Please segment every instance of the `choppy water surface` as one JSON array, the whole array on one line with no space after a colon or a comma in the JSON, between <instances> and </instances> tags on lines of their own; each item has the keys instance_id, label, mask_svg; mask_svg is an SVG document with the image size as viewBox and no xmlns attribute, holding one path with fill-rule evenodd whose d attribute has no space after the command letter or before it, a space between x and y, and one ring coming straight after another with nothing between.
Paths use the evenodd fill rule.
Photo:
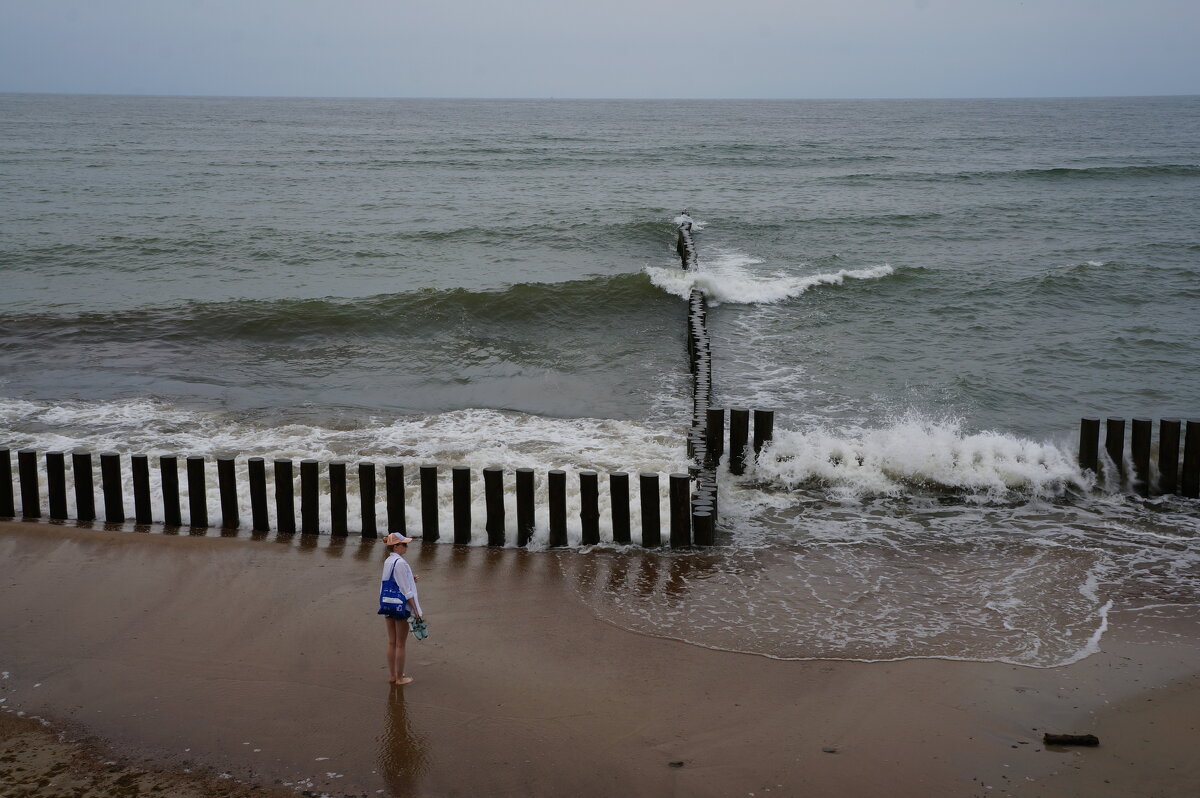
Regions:
<instances>
[{"instance_id":1,"label":"choppy water surface","mask_svg":"<svg viewBox=\"0 0 1200 798\"><path fill-rule=\"evenodd\" d=\"M1080 415L1196 417L1200 280L1200 99L811 102L591 102L187 99L0 95L0 444L16 447L358 460L668 472L686 467L682 433L688 414L682 297L695 285L710 296L716 403L777 409L777 443L744 479L723 478L724 546L699 556L601 550L564 559L583 596L605 617L639 631L773 656L875 659L931 655L1053 666L1093 651L1109 622L1138 623L1160 609L1189 613L1200 595L1196 502L1128 497L1108 468L1098 482L1074 467L1073 436ZM678 271L672 219L686 207L698 221L699 272Z\"/></svg>"}]
</instances>

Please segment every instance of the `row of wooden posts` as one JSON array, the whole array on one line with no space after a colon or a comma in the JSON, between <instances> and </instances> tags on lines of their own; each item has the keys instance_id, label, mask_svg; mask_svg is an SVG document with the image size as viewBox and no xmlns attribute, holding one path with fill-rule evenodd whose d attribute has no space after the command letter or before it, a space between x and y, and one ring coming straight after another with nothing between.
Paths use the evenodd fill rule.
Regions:
<instances>
[{"instance_id":1,"label":"row of wooden posts","mask_svg":"<svg viewBox=\"0 0 1200 798\"><path fill-rule=\"evenodd\" d=\"M273 460L275 509L278 533L320 534L320 462L306 458L299 463L300 488L299 525L295 510L294 461L287 459ZM668 543L674 547L712 544L711 520L687 516L692 483L688 474L669 475L670 514ZM505 545L504 470L496 466L482 469L486 512L485 527L488 545ZM116 453L99 455L104 523L126 523L121 456ZM451 467L453 542L464 545L472 542L471 469L465 466ZM207 460L200 455L185 458L190 528L209 528ZM659 473L639 473L642 546L662 545L659 503ZM98 521L91 453L75 452L70 454L78 521ZM421 537L426 541L440 540L438 466L419 466ZM567 546L566 471L549 470L546 481L549 516L549 546ZM387 532L407 533L403 464L391 463L383 466ZM332 536L348 536L347 463L333 461L326 466ZM579 472L580 517L583 545L599 544L599 474L594 471ZM515 469L517 545L527 546L535 529L534 469ZM235 457L216 458L222 529L241 528ZM629 473L608 473L613 541L631 544ZM164 526L182 527L178 456L158 457ZM45 458L49 519L67 520L66 458L63 452L46 452ZM17 452L22 518L38 518L42 515L36 451ZM266 460L253 456L246 461L254 531L269 532ZM376 465L366 462L357 464L362 538L375 538L380 533L376 513ZM149 458L145 455L130 455L136 524L153 524ZM0 487L0 517L17 517L11 480ZM0 470L11 472L10 450L0 450Z\"/></svg>"},{"instance_id":2,"label":"row of wooden posts","mask_svg":"<svg viewBox=\"0 0 1200 798\"><path fill-rule=\"evenodd\" d=\"M1181 463L1181 431L1183 425L1180 419L1160 419L1159 425L1157 470L1158 476L1156 485L1151 478L1153 420L1145 418L1131 419L1130 452L1133 474L1126 474L1125 455L1126 419L1111 417L1105 420L1105 452L1122 477L1131 476L1133 489L1145 497L1154 492L1161 494L1177 494L1191 498L1200 498L1200 419L1187 419ZM1081 418L1079 446L1079 467L1099 474L1099 446L1100 418Z\"/></svg>"},{"instance_id":3,"label":"row of wooden posts","mask_svg":"<svg viewBox=\"0 0 1200 798\"><path fill-rule=\"evenodd\" d=\"M712 480L714 503L716 499L716 469L725 451L725 410L710 407L712 395L712 358L710 340L707 330L707 299L702 291L693 288L689 297L687 340L689 361L693 379L693 414L687 442L688 457L696 463L693 470L703 485L706 476ZM741 476L745 470L750 424L750 409L734 408L729 411L729 472ZM698 258L692 224L685 220L678 225L677 248L683 270L697 269ZM753 450L756 457L773 438L774 428L774 412L769 410L754 410Z\"/></svg>"},{"instance_id":4,"label":"row of wooden posts","mask_svg":"<svg viewBox=\"0 0 1200 798\"><path fill-rule=\"evenodd\" d=\"M719 506L717 468L726 449L725 410L711 407L712 389L711 348L706 326L707 304L703 292L694 288L689 298L687 341L693 384L693 414L686 441L691 473L669 475L669 543L672 547L713 545ZM300 461L300 523L295 512L293 460L273 461L276 520L279 533L319 534L320 463L312 458ZM105 523L126 523L121 455L111 452L99 455ZM504 470L496 466L483 469L487 543L505 545ZM662 545L658 473L639 473L642 546ZM555 469L546 474L550 547L567 546L566 471ZM471 472L467 466L451 467L454 543L471 543ZM184 460L191 528L208 528L206 459L191 455ZM428 542L440 540L437 465L419 466L421 537ZM72 452L71 463L78 521L97 521L91 452ZM594 471L579 472L581 542L585 545L599 544L599 474ZM613 542L631 544L629 473L617 472L608 474ZM158 457L164 526L182 527L179 456ZM527 546L535 529L534 469L515 469L517 546ZM222 529L237 529L241 526L235 458L216 458ZM17 452L22 518L42 517L37 452L28 449ZM347 463L331 462L327 467L332 536L348 536ZM246 460L253 531L269 532L266 460L258 456ZM384 465L386 531L406 533L403 464ZM67 520L66 453L46 452L45 457L49 518ZM743 475L749 447L750 409L732 408L728 417L728 468L734 475ZM375 464L357 464L362 537L378 537ZM136 524L153 524L149 457L130 455ZM11 476L0 487L0 517L16 517L10 450L0 450L0 471ZM698 260L690 220L678 226L677 248L684 270L694 270ZM753 452L757 455L773 436L773 411L754 410Z\"/></svg>"},{"instance_id":5,"label":"row of wooden posts","mask_svg":"<svg viewBox=\"0 0 1200 798\"><path fill-rule=\"evenodd\" d=\"M692 499L692 515L703 519L710 517L715 527L719 508L718 482L715 468L706 454L708 446L708 433L706 421L712 394L711 347L706 325L707 303L703 291L693 288L689 296L686 336L689 365L692 377L692 418L687 435L687 454L692 463L690 471L697 481L697 489ZM677 230L677 249L683 270L692 271L697 267L697 251L692 235L692 224L685 215ZM723 441L717 438L713 445L719 446Z\"/></svg>"},{"instance_id":6,"label":"row of wooden posts","mask_svg":"<svg viewBox=\"0 0 1200 798\"><path fill-rule=\"evenodd\" d=\"M295 461L280 458L272 462L277 532L319 534L321 463L313 458L299 461L299 520L294 492ZM122 456L113 452L99 454L103 514L98 513L91 452L69 453L78 522L126 523ZM165 456L157 458L163 525L182 527L180 459L186 484L190 527L209 528L207 459L202 456ZM713 545L717 504L698 501L703 485L690 474L676 473L668 476L670 507L666 541L672 546ZM17 516L11 451L0 449L0 473L9 477L0 481L0 518L42 518L38 452L28 449L17 452L17 476L21 506ZM488 545L505 545L505 470L491 466L482 470L485 504L485 527ZM663 545L659 473L638 474L642 546ZM454 543L471 543L471 469L463 465L450 468ZM555 469L546 474L550 547L567 546L567 472ZM49 519L68 520L67 453L47 451L44 456ZM429 541L440 540L438 466L422 464L419 469L421 537ZM240 529L237 468L235 457L216 458L221 529ZM535 470L519 467L515 472L517 546L527 546L535 529ZM404 465L392 462L383 467L387 532L407 532ZM631 544L630 474L608 473L613 542ZM331 535L348 535L348 463L332 462L327 465ZM579 472L581 543L599 544L599 474L594 471ZM134 523L144 525L153 523L150 457L136 454L127 457L133 483ZM269 531L266 459L253 456L246 461L253 531ZM380 530L376 515L377 471L374 463L357 464L362 537L376 537ZM741 464L746 456L748 409L731 410L729 452L742 454L730 460ZM724 411L709 409L708 440L720 440L724 430ZM756 450L762 444L756 424Z\"/></svg>"}]
</instances>

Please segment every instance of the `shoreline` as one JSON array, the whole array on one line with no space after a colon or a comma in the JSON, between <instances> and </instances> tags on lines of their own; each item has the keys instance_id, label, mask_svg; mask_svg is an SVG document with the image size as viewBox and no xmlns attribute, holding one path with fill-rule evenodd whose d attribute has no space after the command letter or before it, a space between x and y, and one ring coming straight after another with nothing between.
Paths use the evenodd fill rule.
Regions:
<instances>
[{"instance_id":1,"label":"shoreline","mask_svg":"<svg viewBox=\"0 0 1200 798\"><path fill-rule=\"evenodd\" d=\"M0 707L46 718L58 729L77 729L130 759L146 760L182 777L186 761L245 783L340 795L534 794L629 795L1007 795L1192 795L1200 777L1187 749L1200 716L1200 633L1181 625L1178 645L1124 639L1117 610L1096 654L1058 669L933 658L864 663L841 660L788 660L717 650L634 632L597 618L567 585L563 564L577 552L531 552L431 544L410 553L430 622L430 640L409 643L411 686L401 689L386 685L382 635L371 604L383 547L373 542L283 541L137 534L19 521L0 523L0 666ZM1048 751L1040 743L1043 731L1099 734L1100 749ZM84 601L63 611L64 591L75 587Z\"/></svg>"}]
</instances>

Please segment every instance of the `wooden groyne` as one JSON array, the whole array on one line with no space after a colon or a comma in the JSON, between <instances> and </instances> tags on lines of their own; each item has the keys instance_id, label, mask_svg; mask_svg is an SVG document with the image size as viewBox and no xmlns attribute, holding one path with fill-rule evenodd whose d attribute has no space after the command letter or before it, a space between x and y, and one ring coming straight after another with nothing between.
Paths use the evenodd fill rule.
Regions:
<instances>
[{"instance_id":1,"label":"wooden groyne","mask_svg":"<svg viewBox=\"0 0 1200 798\"><path fill-rule=\"evenodd\" d=\"M1158 425L1157 458L1153 438L1154 421L1147 418L1133 418L1130 424L1129 447L1130 465L1126 463L1126 419L1118 417L1105 418L1104 457L1122 483L1128 481L1133 491L1143 496L1175 494L1190 498L1200 498L1200 419L1188 419L1185 428L1180 419L1160 419ZM1079 466L1097 475L1101 474L1100 419L1096 417L1081 418L1079 444ZM1181 451L1181 434L1185 430Z\"/></svg>"},{"instance_id":2,"label":"wooden groyne","mask_svg":"<svg viewBox=\"0 0 1200 798\"><path fill-rule=\"evenodd\" d=\"M508 542L506 507L515 505L515 544L524 547L533 539L538 509L546 510L548 546L568 546L568 473L560 468L544 471L540 496L534 469L489 467L476 472L467 467L412 466L391 462L378 469L376 463L280 459L161 455L154 460L143 454L72 452L21 450L16 453L15 473L11 449L0 450L0 517L146 526L159 523L168 528L272 531L271 514L278 534L327 534L347 537L354 519L363 539L390 532L409 534L430 542L443 540L442 497L450 498L449 538L458 545L475 541L474 493L482 483L483 505L482 527L488 545L505 546ZM715 519L715 467L711 492L703 490L704 483L688 473L638 473L635 504L630 473L585 470L577 473L578 519L582 545L599 545L606 530L613 543L679 547L712 545L709 519ZM218 518L210 521L209 489L216 477ZM608 500L608 527L602 531L600 503L603 488ZM408 493L414 490L420 521L410 518ZM663 476L670 503L665 519L661 510ZM126 473L131 477L133 515L128 515ZM729 452L745 450L746 440L730 439ZM151 469L158 472L159 490L152 490ZM640 525L640 540L632 540L634 518ZM241 515L248 494L250 518ZM68 496L74 499L75 514L69 514ZM384 512L377 513L381 486ZM330 515L327 525L321 521L325 507ZM188 522L182 521L185 502ZM664 520L669 536L663 539ZM94 478L99 464L99 486ZM350 488L357 487L357 502Z\"/></svg>"},{"instance_id":3,"label":"wooden groyne","mask_svg":"<svg viewBox=\"0 0 1200 798\"><path fill-rule=\"evenodd\" d=\"M43 457L30 448L17 451L15 475L11 450L0 449L0 518L42 519L44 508L50 520L184 528L182 480L186 491L188 528L270 532L272 509L277 533L349 535L351 516L356 514L361 537L376 538L384 531L418 535L429 543L442 539L441 499L445 486L437 464L416 467L420 525L409 524L405 464L389 463L382 466L383 518L378 517L380 474L375 463L280 459L219 457L214 460L220 524L210 524L208 491L213 476L209 460L202 456L161 455L154 464L145 454L72 452L46 451ZM750 409L736 407L728 413L712 406L712 351L707 326L708 303L702 290L692 289L688 301L686 341L692 382L692 413L687 435L688 473L667 474L667 536L664 542L660 474L648 472L637 474L637 504L633 503L630 473L585 471L577 473L578 521L582 546L601 543L600 488L607 487L610 537L615 544L633 544L634 517L640 524L640 546L713 546L719 514L718 467L728 452L728 470L737 476L773 437L773 411L753 410L753 451L750 455ZM455 544L470 544L475 533L472 493L482 483L484 506L483 528L488 546L506 546L509 528L505 505L515 505L515 545L527 546L533 538L539 508L545 509L549 547L568 546L567 471L553 468L543 474L544 497L537 496L537 476L531 468L483 468L478 481L467 466L450 467L450 536ZM692 222L685 219L677 228L677 248L684 270L696 270L698 261ZM131 476L133 515L127 518L125 473ZM243 519L241 498L248 493L250 518ZM330 521L322 526L322 497L326 497ZM352 485L358 488L357 512L352 512ZM152 491L151 469L157 470L159 491ZM75 502L74 518L69 518L69 490ZM94 474L98 458L100 506Z\"/></svg>"},{"instance_id":4,"label":"wooden groyne","mask_svg":"<svg viewBox=\"0 0 1200 798\"><path fill-rule=\"evenodd\" d=\"M691 530L671 528L671 542L693 536L696 545L713 545L718 509L718 485L715 465L708 454L708 416L712 395L711 345L707 329L707 301L702 290L693 288L689 294L686 335L689 364L692 377L692 416L687 435L687 454L693 464L689 469L697 484L697 490L691 498ZM683 270L694 271L697 267L697 252L692 233L692 222L686 220L677 227L677 249ZM672 488L672 508L677 502ZM685 496L677 500L686 501Z\"/></svg>"},{"instance_id":5,"label":"wooden groyne","mask_svg":"<svg viewBox=\"0 0 1200 798\"><path fill-rule=\"evenodd\" d=\"M681 260L682 268L689 271L696 270L698 262L697 252L693 237L693 223L685 212L681 217L682 221L678 225L677 245L676 250Z\"/></svg>"},{"instance_id":6,"label":"wooden groyne","mask_svg":"<svg viewBox=\"0 0 1200 798\"><path fill-rule=\"evenodd\" d=\"M692 532L697 546L709 546L713 544L720 503L716 473L725 451L725 409L713 408L713 350L708 333L708 300L700 288L692 288L688 298L688 361L691 368L691 423L688 428L688 458L693 462L689 472L696 481L696 490L691 499ZM734 408L730 410L728 471L736 476L745 473L746 447L748 443L750 409ZM676 234L676 250L683 271L696 271L699 262L692 224L685 213ZM755 427L754 450L756 456L774 435L774 410L755 410ZM686 530L679 530L678 535L683 536ZM672 541L677 533L672 528Z\"/></svg>"},{"instance_id":7,"label":"wooden groyne","mask_svg":"<svg viewBox=\"0 0 1200 798\"><path fill-rule=\"evenodd\" d=\"M719 504L717 470L725 448L725 410L711 407L713 393L711 340L707 329L708 301L703 291L694 287L689 294L686 337L692 381L692 416L687 436L687 454L693 464L689 470L698 485L692 499L692 533L696 545L713 545L718 518ZM730 411L729 425L728 470L735 475L743 475L746 461L750 410L743 408L735 408ZM698 252L693 233L693 224L685 214L677 229L677 251L684 271L695 271L698 267ZM773 411L759 410L754 413L754 451L756 456L773 436ZM672 528L672 541L678 533L682 540L687 531Z\"/></svg>"}]
</instances>

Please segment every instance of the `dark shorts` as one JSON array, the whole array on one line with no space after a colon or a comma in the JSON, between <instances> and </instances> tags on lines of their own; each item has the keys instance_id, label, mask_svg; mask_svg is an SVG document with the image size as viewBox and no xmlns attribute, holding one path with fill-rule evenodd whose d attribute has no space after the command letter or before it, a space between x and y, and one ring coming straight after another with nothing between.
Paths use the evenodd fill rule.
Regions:
<instances>
[{"instance_id":1,"label":"dark shorts","mask_svg":"<svg viewBox=\"0 0 1200 798\"><path fill-rule=\"evenodd\" d=\"M408 620L411 616L411 612L407 610L398 613L386 612L382 610L377 610L377 614L382 615L386 618L399 621Z\"/></svg>"}]
</instances>

